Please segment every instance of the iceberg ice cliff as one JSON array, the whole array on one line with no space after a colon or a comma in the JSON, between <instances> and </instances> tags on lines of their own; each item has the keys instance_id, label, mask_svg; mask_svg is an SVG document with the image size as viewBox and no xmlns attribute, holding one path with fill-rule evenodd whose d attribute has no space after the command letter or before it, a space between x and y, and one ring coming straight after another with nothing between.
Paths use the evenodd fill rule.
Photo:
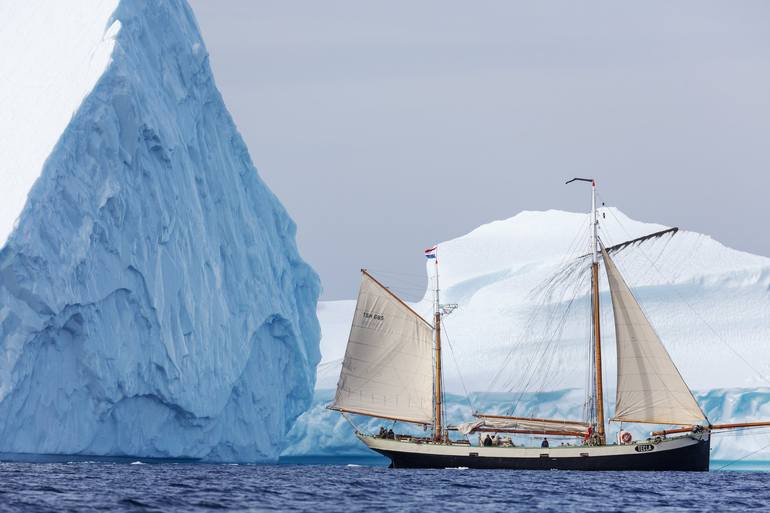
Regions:
<instances>
[{"instance_id":1,"label":"iceberg ice cliff","mask_svg":"<svg viewBox=\"0 0 770 513\"><path fill-rule=\"evenodd\" d=\"M474 410L552 418L581 418L588 373L590 324L588 275L571 263L588 252L589 216L552 210L545 212L523 212L511 218L484 225L464 236L439 244L442 302L459 304L458 309L444 320L445 378L450 423L469 419ZM614 258L711 422L753 421L770 418L770 358L766 349L770 333L770 259L728 248L706 235L683 230L619 250ZM323 454L370 454L337 413L322 409L333 397L356 301L319 302L318 314L323 330L315 406L300 418L290 434L286 455ZM663 230L666 226L635 221L614 208L602 208L600 218L600 235L607 246ZM613 412L615 377L614 326L604 271L600 270L606 411ZM712 458L741 458L770 443L768 431L715 434ZM413 307L427 317L431 310L430 292ZM397 292L406 278L384 275L383 280ZM359 417L355 421L374 429L383 422ZM650 426L624 426L640 437ZM770 460L770 451L753 454L752 458ZM465 388L470 392L471 400L464 398ZM610 425L611 436L619 425Z\"/></svg>"},{"instance_id":2,"label":"iceberg ice cliff","mask_svg":"<svg viewBox=\"0 0 770 513\"><path fill-rule=\"evenodd\" d=\"M0 42L14 57L1 64L11 75L0 86L2 104L21 102L0 122L0 170L4 183L15 184L7 194L23 199L1 211L4 245L0 251L0 452L51 453L198 458L215 461L257 461L277 458L287 431L312 400L320 333L315 311L320 287L316 273L300 259L295 243L295 226L280 203L260 178L215 85L205 48L191 10L183 0L128 0L115 2L71 1L4 4Z\"/></svg>"}]
</instances>

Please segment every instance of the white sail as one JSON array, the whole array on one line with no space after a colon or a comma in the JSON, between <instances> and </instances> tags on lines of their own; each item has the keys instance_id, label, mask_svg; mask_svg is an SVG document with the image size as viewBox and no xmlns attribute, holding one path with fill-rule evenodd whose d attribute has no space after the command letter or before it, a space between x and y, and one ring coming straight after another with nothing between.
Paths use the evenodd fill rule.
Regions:
<instances>
[{"instance_id":1,"label":"white sail","mask_svg":"<svg viewBox=\"0 0 770 513\"><path fill-rule=\"evenodd\" d=\"M432 351L433 337L432 326L373 278L364 271L334 403L329 408L347 412L419 423L429 424L433 423L433 360Z\"/></svg>"},{"instance_id":2,"label":"white sail","mask_svg":"<svg viewBox=\"0 0 770 513\"><path fill-rule=\"evenodd\" d=\"M690 425L704 422L706 418L647 318L603 245L602 254L608 278L614 315L617 349L617 381L615 421Z\"/></svg>"}]
</instances>

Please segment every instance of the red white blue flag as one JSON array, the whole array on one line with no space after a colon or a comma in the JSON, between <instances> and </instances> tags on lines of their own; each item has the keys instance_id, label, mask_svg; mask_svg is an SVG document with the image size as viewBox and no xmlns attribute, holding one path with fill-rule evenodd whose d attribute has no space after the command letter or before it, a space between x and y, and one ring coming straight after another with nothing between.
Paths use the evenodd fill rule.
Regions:
<instances>
[{"instance_id":1,"label":"red white blue flag","mask_svg":"<svg viewBox=\"0 0 770 513\"><path fill-rule=\"evenodd\" d=\"M437 246L432 246L434 247L425 250L424 253L427 259L435 259L437 255Z\"/></svg>"}]
</instances>

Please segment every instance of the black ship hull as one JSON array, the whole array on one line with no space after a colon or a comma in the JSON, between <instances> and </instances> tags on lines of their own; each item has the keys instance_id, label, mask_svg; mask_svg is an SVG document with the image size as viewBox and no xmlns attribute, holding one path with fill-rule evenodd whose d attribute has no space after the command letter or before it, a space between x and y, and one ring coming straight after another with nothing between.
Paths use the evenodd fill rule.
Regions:
<instances>
[{"instance_id":1,"label":"black ship hull","mask_svg":"<svg viewBox=\"0 0 770 513\"><path fill-rule=\"evenodd\" d=\"M559 449L542 449L536 458L510 454L506 455L506 449L499 450L500 455L479 455L472 446L466 450L465 454L449 454L438 451L434 452L401 450L390 450L383 448L369 447L390 459L392 468L450 468L463 467L479 469L557 470L604 471L709 471L710 438L706 438L666 448L665 443L654 447L652 450L644 450L652 445L639 445L645 448L641 451L627 451L621 454L601 454L601 451L585 452L576 457L558 455Z\"/></svg>"}]
</instances>

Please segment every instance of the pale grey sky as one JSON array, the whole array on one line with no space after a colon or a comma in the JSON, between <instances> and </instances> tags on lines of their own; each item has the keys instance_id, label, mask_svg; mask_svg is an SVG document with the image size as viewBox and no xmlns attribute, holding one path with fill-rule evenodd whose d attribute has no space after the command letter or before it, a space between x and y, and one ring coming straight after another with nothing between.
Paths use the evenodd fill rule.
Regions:
<instances>
[{"instance_id":1,"label":"pale grey sky","mask_svg":"<svg viewBox=\"0 0 770 513\"><path fill-rule=\"evenodd\" d=\"M634 218L705 232L732 247L770 256L767 222L770 187L770 1L641 1L633 2L515 1L308 1L191 0L207 45L217 83L263 177L297 222L300 253L322 276L325 299L355 298L361 267L422 275L424 247L463 234L479 225L527 209L586 210L586 191L563 186L564 178L583 175L597 177L602 197Z\"/></svg>"}]
</instances>

